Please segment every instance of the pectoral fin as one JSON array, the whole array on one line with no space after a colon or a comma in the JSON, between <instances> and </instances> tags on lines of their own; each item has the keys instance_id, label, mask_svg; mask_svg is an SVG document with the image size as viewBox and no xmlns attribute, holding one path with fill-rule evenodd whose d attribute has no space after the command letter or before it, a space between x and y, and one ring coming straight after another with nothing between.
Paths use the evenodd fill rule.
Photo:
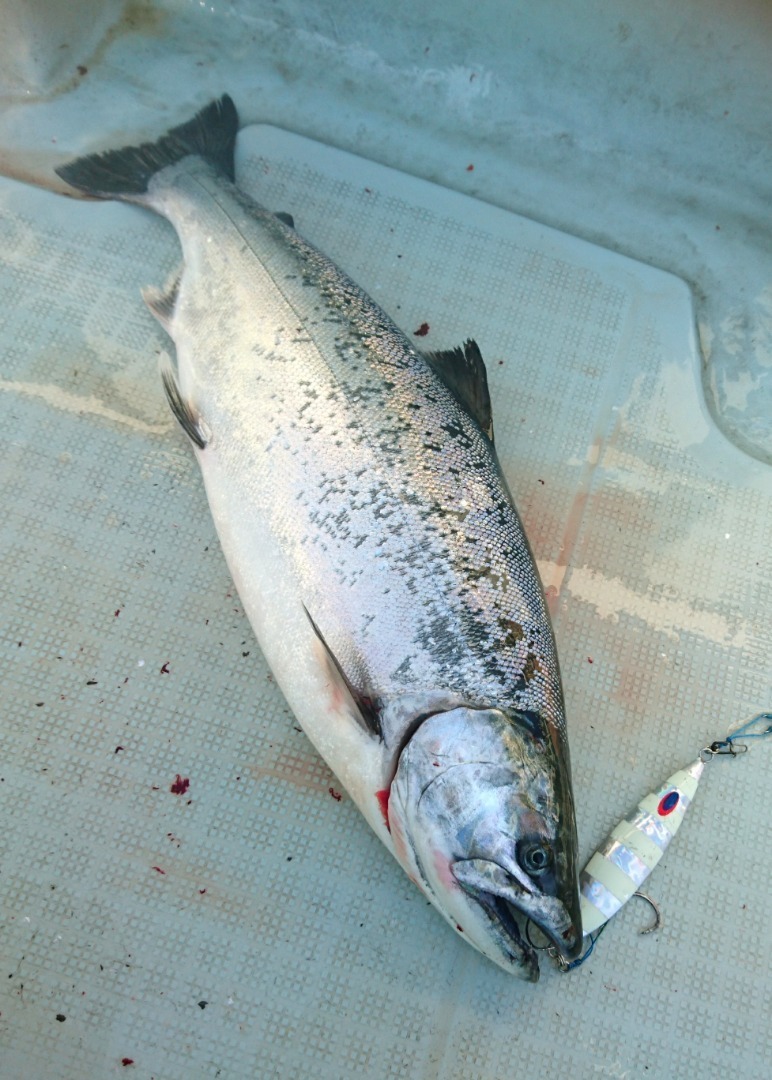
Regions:
<instances>
[{"instance_id":1,"label":"pectoral fin","mask_svg":"<svg viewBox=\"0 0 772 1080\"><path fill-rule=\"evenodd\" d=\"M382 738L382 733L380 720L381 702L365 685L355 685L361 683L362 679L355 679L347 675L343 667L326 642L319 628L304 605L304 610L311 626L318 639L323 647L329 661L331 676L338 681L340 685L351 699L356 709L358 723L371 734Z\"/></svg>"}]
</instances>

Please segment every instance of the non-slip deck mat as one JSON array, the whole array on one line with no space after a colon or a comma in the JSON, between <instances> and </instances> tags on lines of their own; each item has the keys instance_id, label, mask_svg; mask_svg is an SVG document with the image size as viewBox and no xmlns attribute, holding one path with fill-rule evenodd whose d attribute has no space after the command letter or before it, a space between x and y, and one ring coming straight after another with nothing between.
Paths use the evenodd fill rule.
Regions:
<instances>
[{"instance_id":1,"label":"non-slip deck mat","mask_svg":"<svg viewBox=\"0 0 772 1080\"><path fill-rule=\"evenodd\" d=\"M2 494L0 593L2 708L0 732L0 1077L306 1077L453 1078L543 1075L627 1077L768 1076L770 1056L769 899L769 746L760 741L743 759L712 761L680 834L647 887L664 912L661 931L641 939L649 911L635 901L616 919L583 969L561 976L545 958L536 987L509 977L452 935L375 838L289 714L253 639L219 551L195 462L163 399L155 361L169 344L138 297L141 284L163 282L180 257L171 227L134 207L69 201L4 180L0 187ZM433 350L476 337L488 365L499 453L537 557L554 615L568 707L582 862L637 800L734 724L771 705L772 473L718 435L701 401L689 290L674 277L464 197L275 129L260 127L241 133L237 166L240 184L273 209L293 212L298 230L328 252L410 332Z\"/></svg>"}]
</instances>

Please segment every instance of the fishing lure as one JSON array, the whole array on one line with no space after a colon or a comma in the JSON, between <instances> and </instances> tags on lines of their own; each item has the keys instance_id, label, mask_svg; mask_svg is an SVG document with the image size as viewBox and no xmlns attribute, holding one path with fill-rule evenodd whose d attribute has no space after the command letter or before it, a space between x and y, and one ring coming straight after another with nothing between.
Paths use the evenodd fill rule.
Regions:
<instances>
[{"instance_id":1,"label":"fishing lure","mask_svg":"<svg viewBox=\"0 0 772 1080\"><path fill-rule=\"evenodd\" d=\"M695 762L671 775L662 787L644 797L630 816L622 820L592 856L580 877L580 901L583 931L589 945L578 959L567 963L549 947L548 952L563 970L573 970L587 959L608 922L633 895L641 896L653 906L657 916L655 925L642 934L659 927L659 910L652 900L639 890L660 861L676 833L695 794L706 764L718 755L736 756L749 750L745 742L737 743L738 739L761 738L772 734L772 711L757 715L725 738L702 748ZM764 730L750 731L759 723L766 723Z\"/></svg>"}]
</instances>

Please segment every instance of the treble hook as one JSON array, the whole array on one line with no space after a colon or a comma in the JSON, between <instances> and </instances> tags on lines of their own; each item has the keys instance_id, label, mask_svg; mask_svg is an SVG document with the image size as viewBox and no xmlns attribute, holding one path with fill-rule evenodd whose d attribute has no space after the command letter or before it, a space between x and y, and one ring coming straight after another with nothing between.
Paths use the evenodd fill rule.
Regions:
<instances>
[{"instance_id":1,"label":"treble hook","mask_svg":"<svg viewBox=\"0 0 772 1080\"><path fill-rule=\"evenodd\" d=\"M662 926L662 918L660 909L656 902L648 895L640 891L636 891L633 896L638 897L646 901L654 911L655 919L654 923L650 926L639 931L641 936L655 932Z\"/></svg>"}]
</instances>

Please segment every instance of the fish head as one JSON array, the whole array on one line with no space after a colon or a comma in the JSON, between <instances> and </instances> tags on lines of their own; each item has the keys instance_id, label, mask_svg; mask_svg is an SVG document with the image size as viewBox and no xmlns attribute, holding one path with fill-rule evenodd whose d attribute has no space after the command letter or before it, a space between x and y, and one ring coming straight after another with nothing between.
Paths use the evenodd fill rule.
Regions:
<instances>
[{"instance_id":1,"label":"fish head","mask_svg":"<svg viewBox=\"0 0 772 1080\"><path fill-rule=\"evenodd\" d=\"M429 717L415 732L400 755L389 798L389 821L397 857L431 902L466 940L504 969L533 982L539 977L538 959L525 927L530 919L565 958L575 958L582 950L582 935L576 867L576 833L570 775L547 735L538 739L524 716L495 709L459 708Z\"/></svg>"}]
</instances>

